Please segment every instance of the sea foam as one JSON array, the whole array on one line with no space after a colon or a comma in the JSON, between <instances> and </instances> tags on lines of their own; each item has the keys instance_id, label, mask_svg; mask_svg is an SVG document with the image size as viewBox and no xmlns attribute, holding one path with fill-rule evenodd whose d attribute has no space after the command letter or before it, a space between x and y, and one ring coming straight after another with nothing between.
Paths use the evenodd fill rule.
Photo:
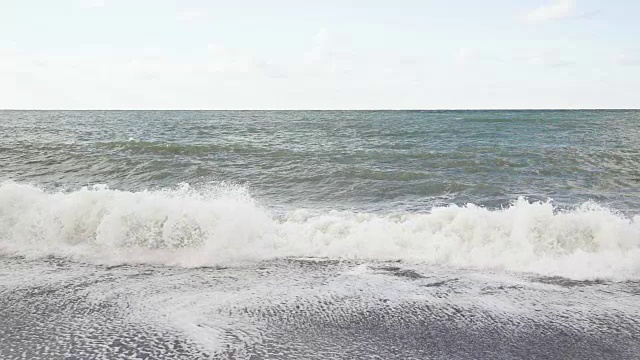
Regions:
<instances>
[{"instance_id":1,"label":"sea foam","mask_svg":"<svg viewBox=\"0 0 640 360\"><path fill-rule=\"evenodd\" d=\"M197 191L186 186L170 190L131 192L113 190L103 186L94 186L71 192L49 192L31 185L7 182L0 184L0 253L28 256L66 256L89 262L108 263L140 262L184 266L210 266L287 257L315 257L380 261L391 260L456 267L527 272L580 279L593 278L640 279L640 216L627 217L595 203L584 203L571 210L556 210L550 202L530 202L520 197L507 208L492 210L474 205L437 207L425 213L373 213L300 209L280 213L262 206L242 187L221 185Z\"/></svg>"}]
</instances>

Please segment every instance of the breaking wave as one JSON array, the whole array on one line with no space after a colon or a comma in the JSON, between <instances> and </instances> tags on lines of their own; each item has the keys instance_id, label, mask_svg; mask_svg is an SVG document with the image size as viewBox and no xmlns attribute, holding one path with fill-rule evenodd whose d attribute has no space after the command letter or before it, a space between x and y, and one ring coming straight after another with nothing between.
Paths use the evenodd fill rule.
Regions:
<instances>
[{"instance_id":1,"label":"breaking wave","mask_svg":"<svg viewBox=\"0 0 640 360\"><path fill-rule=\"evenodd\" d=\"M426 213L371 213L301 209L278 213L260 205L242 187L221 185L197 191L185 185L171 190L132 192L112 190L104 186L94 186L71 192L49 192L30 185L7 182L0 184L0 253L39 257L49 255L64 256L102 263L143 262L185 266L203 266L288 257L321 257L341 259L391 260L458 267L527 272L580 279L591 278L640 279L640 215L630 218L594 203L585 203L567 211L555 209L551 203L530 202L521 198L505 209L490 210L474 205L437 207Z\"/></svg>"}]
</instances>

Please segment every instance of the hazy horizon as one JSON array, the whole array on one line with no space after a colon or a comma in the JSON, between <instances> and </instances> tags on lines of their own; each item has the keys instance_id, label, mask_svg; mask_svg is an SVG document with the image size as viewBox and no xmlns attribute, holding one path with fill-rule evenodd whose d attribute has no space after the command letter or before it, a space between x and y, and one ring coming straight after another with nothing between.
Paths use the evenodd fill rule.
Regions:
<instances>
[{"instance_id":1,"label":"hazy horizon","mask_svg":"<svg viewBox=\"0 0 640 360\"><path fill-rule=\"evenodd\" d=\"M640 108L467 108L469 109L461 108L456 109L452 108L435 108L431 109L409 108L392 109L388 108L382 108L360 109L356 108L350 109L333 109L329 108L323 109L309 108L273 109L252 109L248 108L244 109L240 108L226 109L211 109L185 108L181 109L177 108L173 109L167 108L130 108L112 109L90 108L83 109L81 108L74 109L58 108L26 109L14 108L16 109L7 108L5 109L0 109L0 111L222 111L290 111L294 112L301 111L373 111L425 111L423 112L454 111L640 111Z\"/></svg>"}]
</instances>

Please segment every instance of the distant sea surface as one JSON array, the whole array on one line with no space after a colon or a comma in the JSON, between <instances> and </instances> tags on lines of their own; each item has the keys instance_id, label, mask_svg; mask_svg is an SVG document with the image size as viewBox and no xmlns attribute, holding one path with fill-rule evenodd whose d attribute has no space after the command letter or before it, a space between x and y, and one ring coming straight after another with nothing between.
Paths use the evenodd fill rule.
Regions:
<instances>
[{"instance_id":1,"label":"distant sea surface","mask_svg":"<svg viewBox=\"0 0 640 360\"><path fill-rule=\"evenodd\" d=\"M82 359L86 358L277 359L383 358L389 359L640 359L640 110L511 111L0 111L0 358Z\"/></svg>"}]
</instances>

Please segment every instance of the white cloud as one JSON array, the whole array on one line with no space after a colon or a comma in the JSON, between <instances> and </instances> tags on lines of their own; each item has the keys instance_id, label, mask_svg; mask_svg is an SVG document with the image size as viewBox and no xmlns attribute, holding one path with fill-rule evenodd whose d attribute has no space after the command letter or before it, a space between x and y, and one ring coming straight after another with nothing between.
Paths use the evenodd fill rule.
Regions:
<instances>
[{"instance_id":1,"label":"white cloud","mask_svg":"<svg viewBox=\"0 0 640 360\"><path fill-rule=\"evenodd\" d=\"M559 67L576 65L576 62L574 58L570 56L568 52L561 48L539 48L535 49L525 49L515 52L511 58L506 57L501 60L506 63L512 61L516 64L525 65L549 67Z\"/></svg>"},{"instance_id":2,"label":"white cloud","mask_svg":"<svg viewBox=\"0 0 640 360\"><path fill-rule=\"evenodd\" d=\"M559 67L575 65L575 61L567 57L560 51L556 49L547 49L545 50L539 51L528 55L526 58L527 62L531 65L551 67Z\"/></svg>"},{"instance_id":3,"label":"white cloud","mask_svg":"<svg viewBox=\"0 0 640 360\"><path fill-rule=\"evenodd\" d=\"M455 54L455 62L460 65L464 65L469 63L476 55L476 52L472 49L464 47L460 48L459 48Z\"/></svg>"},{"instance_id":4,"label":"white cloud","mask_svg":"<svg viewBox=\"0 0 640 360\"><path fill-rule=\"evenodd\" d=\"M337 34L329 31L325 28L321 28L316 34L313 39L311 48L303 54L302 64L304 68L300 70L308 75L324 75L327 73L347 73L352 71L357 62L359 66L363 65L354 59L356 56L351 45L350 40L346 34Z\"/></svg>"},{"instance_id":5,"label":"white cloud","mask_svg":"<svg viewBox=\"0 0 640 360\"><path fill-rule=\"evenodd\" d=\"M309 36L307 57L302 51L293 56L269 58L246 49L213 42L193 56L176 56L174 48L124 53L70 55L22 54L14 50L0 50L0 108L172 108L176 109L229 108L255 109L260 108L404 108L595 107L637 107L637 100L631 95L636 84L636 68L609 71L603 76L616 92L603 100L598 89L601 85L590 80L588 65L573 68L547 69L543 67L570 66L578 57L569 47L515 49L518 55L505 54L505 59L494 61L491 49L468 46L433 55L398 54L382 51L367 51L344 35L323 29ZM632 64L640 53L635 47L617 49L627 55L605 60ZM471 65L470 72L456 66L455 60ZM541 67L524 69L528 65Z\"/></svg>"},{"instance_id":6,"label":"white cloud","mask_svg":"<svg viewBox=\"0 0 640 360\"><path fill-rule=\"evenodd\" d=\"M612 62L615 64L625 66L636 66L640 65L640 52L636 53L624 53L617 55L612 58Z\"/></svg>"},{"instance_id":7,"label":"white cloud","mask_svg":"<svg viewBox=\"0 0 640 360\"><path fill-rule=\"evenodd\" d=\"M101 8L106 6L106 1L104 0L80 0L80 5L85 8Z\"/></svg>"},{"instance_id":8,"label":"white cloud","mask_svg":"<svg viewBox=\"0 0 640 360\"><path fill-rule=\"evenodd\" d=\"M214 42L207 45L209 52L209 56L204 67L205 71L211 74L216 74L220 76L227 76L236 77L244 75L268 77L273 78L282 78L286 76L286 72L283 67L258 58L248 53L229 48L220 43Z\"/></svg>"},{"instance_id":9,"label":"white cloud","mask_svg":"<svg viewBox=\"0 0 640 360\"><path fill-rule=\"evenodd\" d=\"M217 43L208 43L209 55L209 59L206 65L206 72L224 74L230 75L235 74L246 74L255 71L257 67L256 62L253 57L228 48L221 44Z\"/></svg>"},{"instance_id":10,"label":"white cloud","mask_svg":"<svg viewBox=\"0 0 640 360\"><path fill-rule=\"evenodd\" d=\"M575 16L576 3L575 0L553 0L552 2L539 7L531 11L526 14L526 20L531 23L538 23L556 20L559 20Z\"/></svg>"},{"instance_id":11,"label":"white cloud","mask_svg":"<svg viewBox=\"0 0 640 360\"><path fill-rule=\"evenodd\" d=\"M186 8L180 10L177 15L177 20L186 23L190 23L194 22L201 21L207 18L208 14L206 10L198 8Z\"/></svg>"},{"instance_id":12,"label":"white cloud","mask_svg":"<svg viewBox=\"0 0 640 360\"><path fill-rule=\"evenodd\" d=\"M321 28L318 32L314 37L313 41L313 45L311 49L304 54L304 59L305 63L309 64L313 64L322 62L326 60L331 57L332 49L332 40L331 36L326 28Z\"/></svg>"}]
</instances>

